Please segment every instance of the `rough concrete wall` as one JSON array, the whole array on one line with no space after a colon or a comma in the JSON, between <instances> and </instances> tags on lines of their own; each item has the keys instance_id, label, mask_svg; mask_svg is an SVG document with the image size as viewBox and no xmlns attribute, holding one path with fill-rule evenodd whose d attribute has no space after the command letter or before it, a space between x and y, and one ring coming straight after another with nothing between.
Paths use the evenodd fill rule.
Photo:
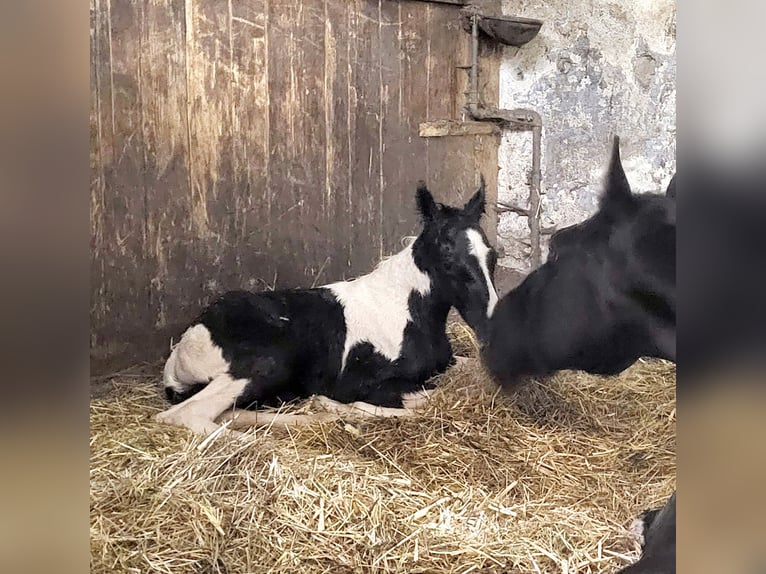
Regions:
<instances>
[{"instance_id":1,"label":"rough concrete wall","mask_svg":"<svg viewBox=\"0 0 766 574\"><path fill-rule=\"evenodd\" d=\"M588 2L573 0L503 1L503 14L542 19L544 23L538 36L522 48L506 47L500 74L500 106L504 108L526 107L538 110L544 123L542 150L542 225L560 228L582 220L595 211L608 158L611 134L620 134L623 164L633 189L639 192L663 190L675 170L676 95L675 72L676 11L674 0L592 0ZM499 199L526 206L528 194L528 176L531 164L531 133L505 133L499 152ZM500 215L498 242L506 254L499 263L521 270L529 269L529 234L526 218L510 213Z\"/></svg>"}]
</instances>

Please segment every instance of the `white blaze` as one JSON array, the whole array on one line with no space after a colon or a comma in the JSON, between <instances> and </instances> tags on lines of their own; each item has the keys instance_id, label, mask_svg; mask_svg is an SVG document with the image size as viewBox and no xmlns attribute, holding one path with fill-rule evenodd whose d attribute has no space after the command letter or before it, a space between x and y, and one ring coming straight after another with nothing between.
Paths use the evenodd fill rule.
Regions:
<instances>
[{"instance_id":1,"label":"white blaze","mask_svg":"<svg viewBox=\"0 0 766 574\"><path fill-rule=\"evenodd\" d=\"M498 300L498 296L491 279L488 267L488 256L490 251L490 247L486 245L481 234L476 229L468 229L466 232L469 242L471 254L475 256L484 275L488 291L488 296L487 317L491 317Z\"/></svg>"}]
</instances>

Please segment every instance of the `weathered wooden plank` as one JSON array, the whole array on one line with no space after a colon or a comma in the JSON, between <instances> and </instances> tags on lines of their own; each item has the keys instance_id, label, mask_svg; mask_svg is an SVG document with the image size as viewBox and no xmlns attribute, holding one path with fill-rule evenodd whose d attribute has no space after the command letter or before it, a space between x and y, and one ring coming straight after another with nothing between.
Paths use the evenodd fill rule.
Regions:
<instances>
[{"instance_id":1,"label":"weathered wooden plank","mask_svg":"<svg viewBox=\"0 0 766 574\"><path fill-rule=\"evenodd\" d=\"M351 226L351 209L354 199L354 190L352 186L351 158L353 153L351 125L355 112L351 109L353 93L351 85L349 20L352 16L346 4L330 0L325 0L325 46L324 79L325 101L325 193L328 219L334 223L335 232L331 233L329 251L322 263L326 263L323 273L318 279L318 284L348 278L350 271L350 258L351 240L346 232Z\"/></svg>"},{"instance_id":2,"label":"weathered wooden plank","mask_svg":"<svg viewBox=\"0 0 766 574\"><path fill-rule=\"evenodd\" d=\"M231 85L232 79L233 56L231 42L232 21L227 0L194 0L186 3L191 9L192 34L187 42L188 82L192 111L190 116L193 189L192 195L195 262L193 268L199 278L195 300L222 290L238 287L238 268L236 254L232 248L232 238L237 236L236 223L240 192L238 188L243 173L236 171L233 147L235 118Z\"/></svg>"},{"instance_id":3,"label":"weathered wooden plank","mask_svg":"<svg viewBox=\"0 0 766 574\"><path fill-rule=\"evenodd\" d=\"M500 135L476 136L474 151L476 171L484 175L487 187L487 208L483 223L484 228L492 242L496 242L497 232L497 215L494 209L498 196L498 152L500 141ZM485 100L486 105L492 105L496 106L499 101L499 72L502 56L502 48L498 46L480 42L480 52L479 89ZM470 57L470 52L467 44L463 44L463 57L466 62ZM465 79L467 87L467 75Z\"/></svg>"},{"instance_id":4,"label":"weathered wooden plank","mask_svg":"<svg viewBox=\"0 0 766 574\"><path fill-rule=\"evenodd\" d=\"M424 138L435 137L460 136L491 135L500 135L501 130L497 124L490 122L470 121L448 120L437 120L429 122L424 122L419 125L419 135Z\"/></svg>"},{"instance_id":5,"label":"weathered wooden plank","mask_svg":"<svg viewBox=\"0 0 766 574\"><path fill-rule=\"evenodd\" d=\"M428 58L428 120L433 121L456 117L458 110L458 73L465 74L456 67L465 64L459 58L461 52L455 48L467 41L466 34L460 28L458 15L454 10L440 9L430 6ZM428 140L427 148L428 166L428 182L442 201L453 203L464 202L475 189L474 182L479 175L475 174L473 142L462 138L435 138Z\"/></svg>"},{"instance_id":6,"label":"weathered wooden plank","mask_svg":"<svg viewBox=\"0 0 766 574\"><path fill-rule=\"evenodd\" d=\"M401 249L401 237L412 232L416 225L413 196L414 183L407 180L413 176L404 167L408 152L408 127L403 120L402 115L402 93L401 8L401 4L383 0L380 6L380 22L378 27L380 51L381 110L380 118L381 160L380 168L382 229L381 247L384 253L391 253Z\"/></svg>"},{"instance_id":7,"label":"weathered wooden plank","mask_svg":"<svg viewBox=\"0 0 766 574\"><path fill-rule=\"evenodd\" d=\"M190 242L192 261L187 269L197 280L187 288L187 294L192 313L219 291L241 287L241 279L236 244L239 233L241 188L246 180L245 169L239 170L234 155L235 124L237 120L234 113L232 88L233 72L232 20L231 4L226 0L186 0L186 39L185 44L188 123L189 127L189 164L191 195L191 228L193 236Z\"/></svg>"},{"instance_id":8,"label":"weathered wooden plank","mask_svg":"<svg viewBox=\"0 0 766 574\"><path fill-rule=\"evenodd\" d=\"M388 87L388 98L383 119L383 134L384 144L383 167L384 181L383 210L385 215L384 240L385 251L390 252L400 248L402 235L418 232L419 224L414 198L417 181L426 179L426 141L417 135L417 125L426 119L428 102L425 96L427 89L427 21L428 5L420 2L383 2L387 4L397 5L395 14L389 9L387 20L399 22L398 29L388 27L386 38L382 43L382 49L386 50L385 63L391 67L384 80ZM398 59L398 75L395 65L394 58ZM396 31L399 37L391 38Z\"/></svg>"},{"instance_id":9,"label":"weathered wooden plank","mask_svg":"<svg viewBox=\"0 0 766 574\"><path fill-rule=\"evenodd\" d=\"M140 351L140 344L151 324L147 306L147 275L142 260L144 237L145 190L143 176L146 158L142 140L139 70L142 64L140 56L140 4L127 0L103 0L101 33L107 35L101 53L106 65L101 80L102 87L109 86L108 95L102 92L102 105L108 100L109 111L102 109L102 156L104 176L103 191L103 224L101 240L94 247L94 256L103 266L103 283L96 296L99 300L94 316L96 359L103 359L119 354L133 354Z\"/></svg>"},{"instance_id":10,"label":"weathered wooden plank","mask_svg":"<svg viewBox=\"0 0 766 574\"><path fill-rule=\"evenodd\" d=\"M350 26L353 75L350 79L353 97L352 102L352 131L353 153L351 159L353 190L354 198L351 206L350 255L351 271L355 274L369 271L372 262L382 256L382 196L380 179L381 151L380 128L381 103L379 15L379 2L372 0L356 0L349 4L349 9L353 14Z\"/></svg>"},{"instance_id":11,"label":"weathered wooden plank","mask_svg":"<svg viewBox=\"0 0 766 574\"><path fill-rule=\"evenodd\" d=\"M111 121L110 92L108 60L103 54L108 53L108 23L104 24L106 11L102 9L100 0L90 0L90 169L91 173L90 186L90 218L91 240L90 282L91 290L91 306L90 311L94 327L92 331L92 344L98 345L103 320L107 313L108 306L105 291L105 269L106 261L103 256L106 209L106 185L104 169L107 161L107 155L111 155Z\"/></svg>"},{"instance_id":12,"label":"weathered wooden plank","mask_svg":"<svg viewBox=\"0 0 766 574\"><path fill-rule=\"evenodd\" d=\"M237 175L237 194L230 217L235 219L235 232L229 239L230 249L234 250L240 279L238 283L241 288L262 289L274 282L269 245L272 231L269 218L272 200L277 187L269 185L268 170L270 159L269 95L268 88L269 73L267 47L267 2L263 0L234 3L229 0L229 41L231 76L232 155L234 171Z\"/></svg>"},{"instance_id":13,"label":"weathered wooden plank","mask_svg":"<svg viewBox=\"0 0 766 574\"><path fill-rule=\"evenodd\" d=\"M426 2L437 4L446 4L462 6L469 3L465 0L420 0Z\"/></svg>"},{"instance_id":14,"label":"weathered wooden plank","mask_svg":"<svg viewBox=\"0 0 766 574\"><path fill-rule=\"evenodd\" d=\"M303 38L302 46L303 54L301 61L302 71L301 81L303 98L299 108L303 110L301 131L304 135L305 149L298 155L298 160L304 168L303 176L305 181L302 191L305 199L300 214L296 213L296 223L303 231L301 254L305 254L301 265L304 278L301 284L307 286L315 285L323 282L325 262L331 257L334 238L339 232L330 216L329 205L325 188L326 180L326 119L324 115L326 107L324 86L325 82L325 0L302 0L303 18L299 33Z\"/></svg>"},{"instance_id":15,"label":"weathered wooden plank","mask_svg":"<svg viewBox=\"0 0 766 574\"><path fill-rule=\"evenodd\" d=\"M189 282L190 275L194 276L198 259L193 248L191 181L189 166L191 136L187 113L186 0L169 0L165 2L142 3L140 30L141 45L140 96L143 112L142 137L147 154L144 172L146 195L145 234L143 261L148 277L148 307L152 321L152 329L146 332L147 341L156 346L156 353L167 353L168 337L177 333L189 319L188 311L198 301L197 285ZM151 341L150 334L156 334L158 339Z\"/></svg>"},{"instance_id":16,"label":"weathered wooden plank","mask_svg":"<svg viewBox=\"0 0 766 574\"><path fill-rule=\"evenodd\" d=\"M258 42L263 44L265 33L263 3L255 2L236 6L229 0L194 2L194 41L192 77L193 101L206 112L193 114L192 147L197 165L196 171L207 219L207 229L195 237L202 292L200 296L207 299L224 290L261 286L269 279L260 275L261 270L268 269L266 250L262 249L263 234L256 222L253 242L244 238L247 214L254 204L261 213L264 186L254 189L248 185L252 180L251 157L244 151L251 145L255 148L256 168L266 158L263 135L251 132L251 121L262 127L267 110L263 97L257 98L251 96L256 79L263 71L262 60L258 61L261 69L246 69L254 52L258 53ZM239 48L235 50L235 32Z\"/></svg>"},{"instance_id":17,"label":"weathered wooden plank","mask_svg":"<svg viewBox=\"0 0 766 574\"><path fill-rule=\"evenodd\" d=\"M270 137L271 155L269 167L270 182L279 186L274 195L270 214L272 235L271 247L280 285L298 285L311 284L319 273L321 262L325 260L327 249L325 239L329 233L337 233L327 222L324 197L325 175L325 160L324 43L325 32L323 0L287 0L269 3L269 49Z\"/></svg>"},{"instance_id":18,"label":"weathered wooden plank","mask_svg":"<svg viewBox=\"0 0 766 574\"><path fill-rule=\"evenodd\" d=\"M428 151L429 183L444 196L446 201L461 203L467 200L478 188L480 176L484 175L487 185L489 210L482 223L492 239L495 235L496 217L491 208L496 199L497 158L496 152L499 141L499 130L489 125L483 129L489 134L457 138L429 138ZM446 10L434 10L430 20L429 71L429 119L435 121L461 116L465 102L464 94L467 88L467 74L461 67L469 62L469 37L462 29L457 12ZM483 80L482 91L483 98L492 98L495 94L486 92L486 88L492 88L492 79ZM490 64L484 68L481 76L497 75L497 67ZM488 154L491 158L485 162L482 158Z\"/></svg>"}]
</instances>

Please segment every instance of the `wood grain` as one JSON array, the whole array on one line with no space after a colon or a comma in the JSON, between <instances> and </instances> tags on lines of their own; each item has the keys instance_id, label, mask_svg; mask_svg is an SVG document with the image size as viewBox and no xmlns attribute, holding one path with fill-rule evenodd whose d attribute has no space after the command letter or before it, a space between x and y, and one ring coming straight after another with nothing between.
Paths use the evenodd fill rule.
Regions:
<instances>
[{"instance_id":1,"label":"wood grain","mask_svg":"<svg viewBox=\"0 0 766 574\"><path fill-rule=\"evenodd\" d=\"M400 239L419 230L413 202L416 181L425 178L440 201L462 201L475 191L480 171L488 179L490 199L496 197L498 137L494 133L424 139L417 133L422 122L462 119L465 72L456 68L467 63L468 35L459 27L458 6L409 0L181 0L91 0L91 275L92 363L95 373L166 355L169 342L213 295L229 289L312 286L368 272L380 258L401 248ZM498 53L482 53L482 94L487 103L497 102Z\"/></svg>"}]
</instances>

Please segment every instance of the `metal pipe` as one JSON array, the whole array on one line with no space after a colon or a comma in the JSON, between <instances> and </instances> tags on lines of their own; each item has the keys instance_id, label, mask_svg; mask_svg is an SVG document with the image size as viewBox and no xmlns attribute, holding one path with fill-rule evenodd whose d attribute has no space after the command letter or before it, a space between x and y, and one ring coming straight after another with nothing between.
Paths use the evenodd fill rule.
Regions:
<instances>
[{"instance_id":1,"label":"metal pipe","mask_svg":"<svg viewBox=\"0 0 766 574\"><path fill-rule=\"evenodd\" d=\"M540 192L541 182L541 141L542 129L541 125L537 125L532 128L532 142L533 146L532 157L532 166L529 197L529 209L528 226L530 230L530 234L531 252L530 257L533 268L538 267L541 263L541 251L540 206L541 196Z\"/></svg>"},{"instance_id":2,"label":"metal pipe","mask_svg":"<svg viewBox=\"0 0 766 574\"><path fill-rule=\"evenodd\" d=\"M479 15L475 13L472 16L471 55L470 80L469 82L470 86L467 101L469 107L478 107L478 57L479 35L478 23L479 19Z\"/></svg>"},{"instance_id":3,"label":"metal pipe","mask_svg":"<svg viewBox=\"0 0 766 574\"><path fill-rule=\"evenodd\" d=\"M508 127L513 129L528 130L541 125L541 119L537 111L525 109L504 109L492 108L479 105L478 68L479 34L479 24L480 14L473 12L471 16L471 60L469 70L469 88L466 94L466 110L473 119L481 121L494 121L509 124Z\"/></svg>"},{"instance_id":4,"label":"metal pipe","mask_svg":"<svg viewBox=\"0 0 766 574\"><path fill-rule=\"evenodd\" d=\"M469 116L474 120L497 122L512 130L532 132L532 165L529 196L529 208L527 218L530 234L531 252L530 256L532 265L537 268L541 262L540 203L541 197L541 156L542 122L541 116L536 111L528 109L506 109L492 108L479 105L478 83L479 20L480 16L475 10L471 15L471 60L469 76L469 89L466 95L467 102L465 108Z\"/></svg>"}]
</instances>

